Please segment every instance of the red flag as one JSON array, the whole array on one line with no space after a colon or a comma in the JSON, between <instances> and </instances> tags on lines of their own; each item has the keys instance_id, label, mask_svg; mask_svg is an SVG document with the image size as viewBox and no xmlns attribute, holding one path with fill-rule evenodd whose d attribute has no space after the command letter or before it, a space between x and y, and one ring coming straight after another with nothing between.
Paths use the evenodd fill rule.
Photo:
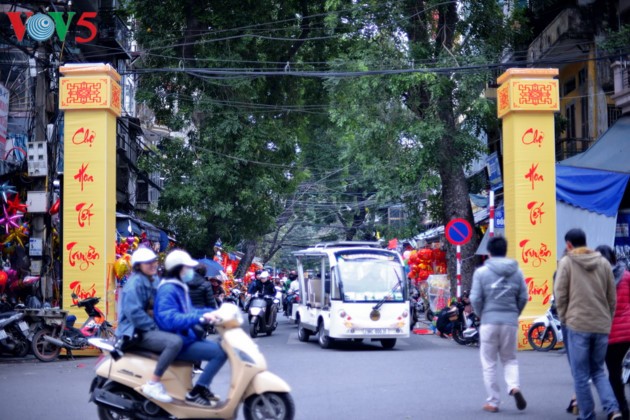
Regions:
<instances>
[{"instance_id":1,"label":"red flag","mask_svg":"<svg viewBox=\"0 0 630 420\"><path fill-rule=\"evenodd\" d=\"M388 242L388 249L396 249L398 246L398 241L396 237Z\"/></svg>"}]
</instances>

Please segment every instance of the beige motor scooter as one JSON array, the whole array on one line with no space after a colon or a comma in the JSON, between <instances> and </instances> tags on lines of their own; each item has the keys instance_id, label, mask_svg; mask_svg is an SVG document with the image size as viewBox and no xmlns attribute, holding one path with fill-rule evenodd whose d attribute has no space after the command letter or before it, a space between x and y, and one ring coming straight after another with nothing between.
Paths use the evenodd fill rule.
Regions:
<instances>
[{"instance_id":1,"label":"beige motor scooter","mask_svg":"<svg viewBox=\"0 0 630 420\"><path fill-rule=\"evenodd\" d=\"M91 399L98 407L98 415L101 420L122 419L212 419L216 418L227 419L235 419L242 402L244 407L244 415L246 419L293 419L295 410L290 387L285 381L267 370L266 360L252 339L240 327L244 321L238 306L226 303L213 313L218 319L214 326L221 337L221 345L228 357L231 369L231 383L227 397L213 407L201 407L188 404L185 400L186 393L192 389L192 363L180 361L171 364L161 379L166 390L173 398L173 402L165 403L150 399L141 392L141 387L151 378L158 356L149 352L127 351L115 361L111 353L117 356L116 351L111 342L100 339L89 339L91 344L105 351L107 355L96 367L96 375L91 386Z\"/></svg>"}]
</instances>

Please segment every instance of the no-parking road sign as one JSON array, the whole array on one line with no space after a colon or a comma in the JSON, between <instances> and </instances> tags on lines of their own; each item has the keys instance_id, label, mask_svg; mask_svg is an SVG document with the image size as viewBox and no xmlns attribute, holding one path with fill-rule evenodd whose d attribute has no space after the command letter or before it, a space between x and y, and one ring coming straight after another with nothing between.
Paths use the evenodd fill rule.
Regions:
<instances>
[{"instance_id":1,"label":"no-parking road sign","mask_svg":"<svg viewBox=\"0 0 630 420\"><path fill-rule=\"evenodd\" d=\"M445 235L447 240L453 245L464 245L471 239L472 235L472 228L470 224L465 219L457 218L452 220L446 225L445 230Z\"/></svg>"}]
</instances>

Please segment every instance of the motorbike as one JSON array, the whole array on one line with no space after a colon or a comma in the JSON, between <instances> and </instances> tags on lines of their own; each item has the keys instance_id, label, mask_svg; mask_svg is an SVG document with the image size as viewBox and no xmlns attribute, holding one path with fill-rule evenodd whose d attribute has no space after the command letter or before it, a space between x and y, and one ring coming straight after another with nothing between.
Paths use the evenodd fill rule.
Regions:
<instances>
[{"instance_id":1,"label":"motorbike","mask_svg":"<svg viewBox=\"0 0 630 420\"><path fill-rule=\"evenodd\" d=\"M237 288L233 288L230 292L231 293L224 298L224 302L231 303L244 310L244 308L242 294L241 290Z\"/></svg>"},{"instance_id":2,"label":"motorbike","mask_svg":"<svg viewBox=\"0 0 630 420\"><path fill-rule=\"evenodd\" d=\"M559 343L563 343L563 338L561 325L554 300L552 299L551 304L545 315L536 318L530 327L527 334L528 341L534 350L544 352L551 350Z\"/></svg>"},{"instance_id":3,"label":"motorbike","mask_svg":"<svg viewBox=\"0 0 630 420\"><path fill-rule=\"evenodd\" d=\"M473 313L466 315L465 310L466 304L462 302L454 302L452 305L443 309L438 313L436 321L436 327L443 337L450 334L455 341L459 344L464 345L474 344L479 342L479 327L480 323L477 315Z\"/></svg>"},{"instance_id":4,"label":"motorbike","mask_svg":"<svg viewBox=\"0 0 630 420\"><path fill-rule=\"evenodd\" d=\"M192 362L176 361L169 366L162 378L166 391L175 399L170 403L165 403L148 398L142 394L141 388L152 376L158 358L155 354L139 351L126 351L121 355L112 343L102 339L93 338L88 341L107 354L98 364L90 389L90 401L97 405L99 419L106 420L125 418L144 419L190 419L212 418L235 419L242 404L245 419L259 419L292 420L295 414L295 406L290 393L291 389L283 379L268 371L265 358L255 343L241 328L243 317L238 307L227 302L212 314L218 318L214 325L221 338L220 344L227 355L231 372L231 383L227 397L214 407L201 407L187 404L185 394L192 389Z\"/></svg>"},{"instance_id":5,"label":"motorbike","mask_svg":"<svg viewBox=\"0 0 630 420\"><path fill-rule=\"evenodd\" d=\"M286 304L284 313L285 317L287 317L291 318L292 314L293 304L295 303L299 303L300 301L299 291L295 291L297 292L287 293L285 300Z\"/></svg>"},{"instance_id":6,"label":"motorbike","mask_svg":"<svg viewBox=\"0 0 630 420\"><path fill-rule=\"evenodd\" d=\"M257 337L258 333L265 333L269 337L277 327L277 316L279 300L276 296L262 296L256 295L251 299L248 310L249 313L250 335L253 338Z\"/></svg>"},{"instance_id":7,"label":"motorbike","mask_svg":"<svg viewBox=\"0 0 630 420\"><path fill-rule=\"evenodd\" d=\"M65 320L63 328L50 329L48 328L42 328L33 336L32 345L33 354L42 362L47 362L54 361L58 356L62 348L65 349L69 357L72 357L72 351L85 349L91 346L90 345L87 338L96 337L100 337L110 339L114 337L114 331L112 325L107 321L103 312L96 307L101 298L97 297L90 297L70 306L83 308L89 317L80 328L73 327L77 317L72 315L68 316Z\"/></svg>"},{"instance_id":8,"label":"motorbike","mask_svg":"<svg viewBox=\"0 0 630 420\"><path fill-rule=\"evenodd\" d=\"M24 316L24 313L14 312L5 312L0 315L0 351L6 351L18 357L23 357L27 355L30 349L29 336L29 324L23 320Z\"/></svg>"},{"instance_id":9,"label":"motorbike","mask_svg":"<svg viewBox=\"0 0 630 420\"><path fill-rule=\"evenodd\" d=\"M409 301L410 305L410 330L412 331L417 322L419 322L420 318L420 313L424 311L424 307L421 299L420 298L420 294L417 289L413 288L411 292Z\"/></svg>"},{"instance_id":10,"label":"motorbike","mask_svg":"<svg viewBox=\"0 0 630 420\"><path fill-rule=\"evenodd\" d=\"M455 305L457 308L457 318L453 324L452 337L458 344L465 345L474 344L479 342L479 331L480 321L478 316L473 312L467 315L465 309L466 304L463 302L456 302Z\"/></svg>"}]
</instances>

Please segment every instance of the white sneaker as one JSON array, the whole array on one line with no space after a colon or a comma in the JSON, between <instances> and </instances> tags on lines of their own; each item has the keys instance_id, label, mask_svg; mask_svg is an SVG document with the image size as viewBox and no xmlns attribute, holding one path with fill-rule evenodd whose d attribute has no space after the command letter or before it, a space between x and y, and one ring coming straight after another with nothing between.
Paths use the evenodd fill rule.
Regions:
<instances>
[{"instance_id":1,"label":"white sneaker","mask_svg":"<svg viewBox=\"0 0 630 420\"><path fill-rule=\"evenodd\" d=\"M170 403L174 400L171 396L167 394L162 383L158 382L154 383L147 383L142 386L142 393L148 397L155 400L166 403Z\"/></svg>"}]
</instances>

